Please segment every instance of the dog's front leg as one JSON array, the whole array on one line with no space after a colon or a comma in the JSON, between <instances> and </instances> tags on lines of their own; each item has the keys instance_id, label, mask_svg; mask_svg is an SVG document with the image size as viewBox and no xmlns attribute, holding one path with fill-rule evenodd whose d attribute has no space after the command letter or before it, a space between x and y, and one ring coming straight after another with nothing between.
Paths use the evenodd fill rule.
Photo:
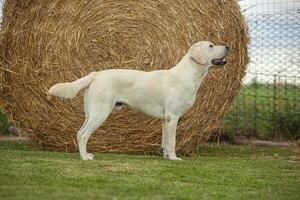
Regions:
<instances>
[{"instance_id":1,"label":"dog's front leg","mask_svg":"<svg viewBox=\"0 0 300 200\"><path fill-rule=\"evenodd\" d=\"M165 120L165 141L164 156L166 159L173 160L182 160L182 159L177 157L176 154L175 150L176 142L176 130L179 117L171 116L169 120Z\"/></svg>"}]
</instances>

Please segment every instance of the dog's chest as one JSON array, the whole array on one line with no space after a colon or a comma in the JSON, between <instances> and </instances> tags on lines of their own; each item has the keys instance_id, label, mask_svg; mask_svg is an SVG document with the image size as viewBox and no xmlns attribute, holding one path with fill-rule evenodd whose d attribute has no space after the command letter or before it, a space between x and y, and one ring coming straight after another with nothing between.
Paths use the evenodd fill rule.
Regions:
<instances>
[{"instance_id":1,"label":"dog's chest","mask_svg":"<svg viewBox=\"0 0 300 200\"><path fill-rule=\"evenodd\" d=\"M192 106L194 103L195 99L195 95L191 95L187 94L185 95L181 95L174 98L173 99L173 103L174 103L171 109L174 111L172 112L179 114L177 115L182 115L188 111Z\"/></svg>"},{"instance_id":2,"label":"dog's chest","mask_svg":"<svg viewBox=\"0 0 300 200\"><path fill-rule=\"evenodd\" d=\"M183 106L182 110L183 114L187 112L193 105L195 100L195 96L192 97L186 100L185 104Z\"/></svg>"}]
</instances>

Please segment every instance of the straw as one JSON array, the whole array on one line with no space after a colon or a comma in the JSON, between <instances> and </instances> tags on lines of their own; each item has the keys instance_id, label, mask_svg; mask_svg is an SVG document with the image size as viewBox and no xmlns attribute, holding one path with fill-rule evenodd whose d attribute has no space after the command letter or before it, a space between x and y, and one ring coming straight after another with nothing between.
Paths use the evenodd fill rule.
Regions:
<instances>
[{"instance_id":1,"label":"straw","mask_svg":"<svg viewBox=\"0 0 300 200\"><path fill-rule=\"evenodd\" d=\"M168 69L176 65L192 44L202 40L208 40L218 44L227 44L231 47L228 62L225 68L212 70L205 80L199 91L195 104L182 118L177 129L177 150L182 153L190 153L202 142L222 128L222 121L232 102L239 90L248 60L247 53L247 47L248 39L246 26L238 5L235 0L220 1L202 0L161 0L157 1L149 0L109 0L105 1L95 0L26 0L22 1L14 0L6 0L4 5L2 29L0 35L0 99L5 102L5 108L16 124L29 133L31 138L37 143L55 151L77 151L76 134L84 121L83 102L82 92L74 100L63 100L56 97L49 101L46 97L47 90L56 83L75 80L94 71L116 68L133 69L148 71L164 69ZM126 108L113 111L109 118L91 137L88 146L89 151L108 152L149 152L156 153L160 151L161 135L161 121Z\"/></svg>"}]
</instances>

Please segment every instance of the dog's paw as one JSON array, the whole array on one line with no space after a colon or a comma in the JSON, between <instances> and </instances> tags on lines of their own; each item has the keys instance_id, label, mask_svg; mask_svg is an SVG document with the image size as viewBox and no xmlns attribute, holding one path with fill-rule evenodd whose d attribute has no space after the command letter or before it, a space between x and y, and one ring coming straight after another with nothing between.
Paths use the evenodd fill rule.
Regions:
<instances>
[{"instance_id":1,"label":"dog's paw","mask_svg":"<svg viewBox=\"0 0 300 200\"><path fill-rule=\"evenodd\" d=\"M178 161L182 161L182 159L178 157L172 157L167 159L170 159L168 160Z\"/></svg>"},{"instance_id":2,"label":"dog's paw","mask_svg":"<svg viewBox=\"0 0 300 200\"><path fill-rule=\"evenodd\" d=\"M173 156L168 156L168 154L165 158L169 160L177 161L181 161L182 159L176 156L177 155Z\"/></svg>"},{"instance_id":3,"label":"dog's paw","mask_svg":"<svg viewBox=\"0 0 300 200\"><path fill-rule=\"evenodd\" d=\"M94 156L94 155L90 153L85 153L87 154L82 154L81 156L82 160L93 160Z\"/></svg>"}]
</instances>

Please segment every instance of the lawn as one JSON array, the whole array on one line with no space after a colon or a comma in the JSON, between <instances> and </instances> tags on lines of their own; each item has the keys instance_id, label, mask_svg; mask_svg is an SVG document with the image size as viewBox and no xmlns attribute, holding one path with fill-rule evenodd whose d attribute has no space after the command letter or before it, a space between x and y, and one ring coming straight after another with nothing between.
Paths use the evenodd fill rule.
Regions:
<instances>
[{"instance_id":1,"label":"lawn","mask_svg":"<svg viewBox=\"0 0 300 200\"><path fill-rule=\"evenodd\" d=\"M300 174L299 149L294 146L283 148L256 148L252 146L219 146L211 145L201 147L195 155L176 162L164 160L161 156L143 156L108 154L95 154L95 161L81 161L77 154L51 152L39 149L26 142L0 142L0 199L73 199L178 199L296 199L300 199Z\"/></svg>"}]
</instances>

